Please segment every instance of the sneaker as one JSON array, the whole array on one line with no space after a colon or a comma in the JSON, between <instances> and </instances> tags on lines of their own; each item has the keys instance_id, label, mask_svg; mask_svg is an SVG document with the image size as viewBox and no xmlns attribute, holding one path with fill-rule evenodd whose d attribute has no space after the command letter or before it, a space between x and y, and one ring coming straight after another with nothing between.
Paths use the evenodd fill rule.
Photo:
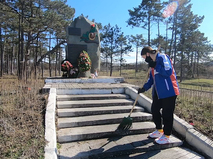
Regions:
<instances>
[{"instance_id":1,"label":"sneaker","mask_svg":"<svg viewBox=\"0 0 213 159\"><path fill-rule=\"evenodd\" d=\"M155 139L155 142L159 144L169 144L170 142L169 138L164 135L163 135L159 138Z\"/></svg>"},{"instance_id":2,"label":"sneaker","mask_svg":"<svg viewBox=\"0 0 213 159\"><path fill-rule=\"evenodd\" d=\"M157 130L152 133L148 135L150 136L148 137L153 138L158 138L162 136L163 135L163 131L162 133Z\"/></svg>"}]
</instances>

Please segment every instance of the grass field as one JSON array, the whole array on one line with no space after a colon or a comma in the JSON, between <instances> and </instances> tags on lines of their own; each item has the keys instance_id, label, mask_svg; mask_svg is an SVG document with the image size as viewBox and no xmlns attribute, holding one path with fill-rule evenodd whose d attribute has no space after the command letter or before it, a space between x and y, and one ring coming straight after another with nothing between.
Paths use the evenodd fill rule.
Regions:
<instances>
[{"instance_id":1,"label":"grass field","mask_svg":"<svg viewBox=\"0 0 213 159\"><path fill-rule=\"evenodd\" d=\"M44 81L42 80L31 80L26 84L19 81L16 77L12 76L4 76L0 81L0 128L0 158L8 159L27 158L33 158L40 159L44 158L44 147L45 143L44 138L44 118L46 102L45 101L45 95L39 94L39 88L43 87Z\"/></svg>"}]
</instances>

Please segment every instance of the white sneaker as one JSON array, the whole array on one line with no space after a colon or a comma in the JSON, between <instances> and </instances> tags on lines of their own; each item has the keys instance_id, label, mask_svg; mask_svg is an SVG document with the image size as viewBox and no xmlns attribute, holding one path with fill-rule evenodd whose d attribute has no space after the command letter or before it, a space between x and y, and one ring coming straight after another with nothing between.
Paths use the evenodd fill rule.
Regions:
<instances>
[{"instance_id":1,"label":"white sneaker","mask_svg":"<svg viewBox=\"0 0 213 159\"><path fill-rule=\"evenodd\" d=\"M155 139L155 142L159 144L169 144L170 142L169 138L164 135L163 135L159 138Z\"/></svg>"},{"instance_id":2,"label":"white sneaker","mask_svg":"<svg viewBox=\"0 0 213 159\"><path fill-rule=\"evenodd\" d=\"M148 137L153 138L158 138L162 136L163 135L163 131L162 133L157 130L152 133L148 135L150 136Z\"/></svg>"}]
</instances>

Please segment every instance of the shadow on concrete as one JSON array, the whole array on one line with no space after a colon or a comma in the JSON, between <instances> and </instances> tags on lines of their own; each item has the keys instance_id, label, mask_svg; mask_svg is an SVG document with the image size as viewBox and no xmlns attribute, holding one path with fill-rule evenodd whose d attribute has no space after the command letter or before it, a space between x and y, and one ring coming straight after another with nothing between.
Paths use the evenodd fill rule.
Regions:
<instances>
[{"instance_id":1,"label":"shadow on concrete","mask_svg":"<svg viewBox=\"0 0 213 159\"><path fill-rule=\"evenodd\" d=\"M122 156L127 157L125 158L130 158L134 159L148 156L150 157L155 155L159 153L161 150L162 149L168 148L168 146L162 147L164 146L160 145L154 143L154 139L147 138L147 139L130 143L115 146L106 150L105 149L104 147L108 145L109 143L114 142L115 145L117 143L115 142L122 138L122 137L123 136L119 137L108 138L108 142L103 145L99 148L97 149L93 149L89 151L87 151L81 152L72 157L62 156L64 155L58 155L58 158L61 159L81 159L85 158L94 159L109 159L118 158ZM140 153L139 155L130 157L129 155L134 154L136 153Z\"/></svg>"}]
</instances>

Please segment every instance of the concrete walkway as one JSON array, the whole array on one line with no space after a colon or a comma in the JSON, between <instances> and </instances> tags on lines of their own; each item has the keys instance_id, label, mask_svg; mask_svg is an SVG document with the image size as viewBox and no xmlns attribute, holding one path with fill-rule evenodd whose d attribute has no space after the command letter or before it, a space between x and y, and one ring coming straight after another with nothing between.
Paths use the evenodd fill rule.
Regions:
<instances>
[{"instance_id":1,"label":"concrete walkway","mask_svg":"<svg viewBox=\"0 0 213 159\"><path fill-rule=\"evenodd\" d=\"M128 131L116 131L117 127L124 117L127 117L137 96L135 86L124 83L119 83L122 79L117 80L112 78L111 77L108 83L106 78L104 78L103 82L96 83L97 81L90 79L90 81L78 83L71 80L70 83L68 79L64 82L60 79L49 79L47 80L43 90L46 91L50 90L46 114L46 126L45 137L48 143L45 148L45 159L58 158L62 159L75 158L117 158L121 159L132 158L136 159L147 158L169 158L167 159L180 158L188 159L191 158L213 158L213 142L198 132L189 124L175 116L174 123L174 130L180 135L182 140L178 139L176 136L172 135L170 144L162 145L155 144L153 139L147 138L148 134L155 129L150 112L151 100L141 94L137 104L131 117L133 118L133 127ZM183 142L188 142L197 152L191 150L184 146Z\"/></svg>"}]
</instances>

